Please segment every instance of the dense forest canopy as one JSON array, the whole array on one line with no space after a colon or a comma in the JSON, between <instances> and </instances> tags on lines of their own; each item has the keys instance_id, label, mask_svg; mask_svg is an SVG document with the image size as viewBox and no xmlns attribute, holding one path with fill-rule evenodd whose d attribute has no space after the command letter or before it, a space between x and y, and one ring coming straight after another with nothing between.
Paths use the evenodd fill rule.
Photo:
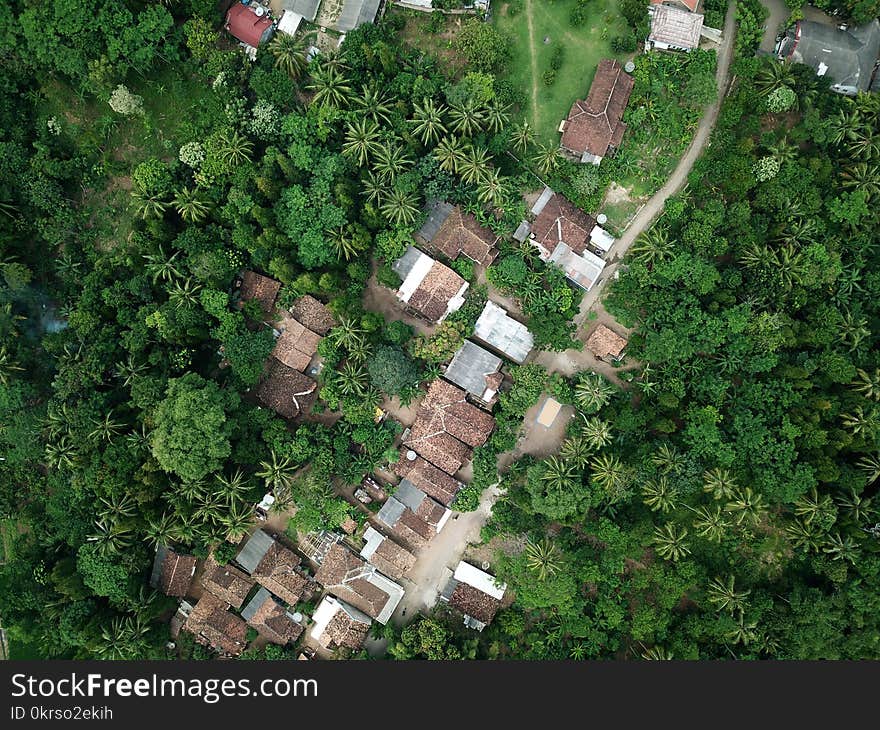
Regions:
<instances>
[{"instance_id":1,"label":"dense forest canopy","mask_svg":"<svg viewBox=\"0 0 880 730\"><path fill-rule=\"evenodd\" d=\"M252 63L218 33L220 18L207 0L168 3L30 1L0 6L0 511L5 562L0 567L0 616L17 644L40 657L162 658L173 604L146 586L155 546L173 541L200 557L247 534L255 502L271 487L281 507L297 504L290 530L332 529L364 515L333 491L396 458L397 423L374 418L383 396L411 403L471 330L488 294L467 262L453 265L472 284L466 303L428 338L363 306L367 282L400 283L390 266L411 240L428 198L460 204L505 239L487 284L517 298L542 350L580 347L572 322L582 293L509 237L527 211L522 197L542 175L580 204L597 201L599 183L539 144L520 118L522 98L504 79L504 39L472 24L458 42L468 63L454 77L441 62L400 41L400 15L351 31L338 53L306 63L302 41L278 39ZM809 68L756 59L744 40L712 139L685 188L634 246L604 300L609 312L634 331L627 354L641 366L626 390L591 372L565 378L532 364L514 368L496 410L497 431L475 455L474 478L455 506L473 510L483 489L497 479L497 455L513 449L524 412L547 390L579 411L558 456L513 462L483 539L500 546L496 570L517 597L479 637L439 614L388 635L395 658L869 658L880 653L880 519L875 507L880 465L878 202L880 198L880 94L846 98L829 93ZM247 267L282 281L283 302L309 293L328 303L337 323L319 345L324 364L316 419L294 425L256 404L252 393L274 341L257 306L236 307L233 281ZM633 126L647 123L643 103L653 88L678 93L682 70L710 80L715 59L699 53L687 61L638 59ZM659 112L687 132L710 96L703 83L690 83L682 109ZM840 4L854 19L876 17L877 4ZM273 646L245 656L287 656ZM208 656L190 645L180 656Z\"/></svg>"}]
</instances>

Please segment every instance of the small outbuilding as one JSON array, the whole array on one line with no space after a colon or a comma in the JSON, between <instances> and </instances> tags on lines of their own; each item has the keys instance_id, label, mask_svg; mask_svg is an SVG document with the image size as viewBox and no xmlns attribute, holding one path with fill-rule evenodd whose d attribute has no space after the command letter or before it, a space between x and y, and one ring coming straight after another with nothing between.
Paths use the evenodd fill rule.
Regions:
<instances>
[{"instance_id":1,"label":"small outbuilding","mask_svg":"<svg viewBox=\"0 0 880 730\"><path fill-rule=\"evenodd\" d=\"M588 350L594 354L597 358L604 360L619 361L623 356L628 341L603 324L599 324L593 331L588 338L586 343Z\"/></svg>"},{"instance_id":2,"label":"small outbuilding","mask_svg":"<svg viewBox=\"0 0 880 730\"><path fill-rule=\"evenodd\" d=\"M226 16L225 30L238 40L248 46L257 48L271 39L275 31L275 25L266 9L258 4L246 5L239 2L231 6Z\"/></svg>"}]
</instances>

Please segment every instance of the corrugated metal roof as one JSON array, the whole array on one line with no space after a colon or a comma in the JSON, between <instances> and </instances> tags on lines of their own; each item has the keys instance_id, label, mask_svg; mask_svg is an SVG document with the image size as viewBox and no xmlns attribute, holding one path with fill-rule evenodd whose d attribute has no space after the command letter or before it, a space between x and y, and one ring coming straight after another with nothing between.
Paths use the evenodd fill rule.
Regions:
<instances>
[{"instance_id":1,"label":"corrugated metal roof","mask_svg":"<svg viewBox=\"0 0 880 730\"><path fill-rule=\"evenodd\" d=\"M416 234L427 242L430 243L441 227L453 210L454 206L447 202L435 200L430 202L427 207L428 216L425 222Z\"/></svg>"},{"instance_id":2,"label":"corrugated metal roof","mask_svg":"<svg viewBox=\"0 0 880 730\"><path fill-rule=\"evenodd\" d=\"M267 588L261 587L251 600L241 611L241 615L246 621L250 621L256 614L260 607L264 604L266 600L273 600Z\"/></svg>"},{"instance_id":3,"label":"corrugated metal roof","mask_svg":"<svg viewBox=\"0 0 880 730\"><path fill-rule=\"evenodd\" d=\"M484 309L475 325L475 337L481 340L502 353L517 363L522 363L526 358L533 347L533 336L526 326L509 316L504 309L490 300L486 304Z\"/></svg>"},{"instance_id":4,"label":"corrugated metal roof","mask_svg":"<svg viewBox=\"0 0 880 730\"><path fill-rule=\"evenodd\" d=\"M291 11L300 15L307 20L311 22L315 20L321 0L282 0L282 6L286 11Z\"/></svg>"},{"instance_id":5,"label":"corrugated metal roof","mask_svg":"<svg viewBox=\"0 0 880 730\"><path fill-rule=\"evenodd\" d=\"M481 398L485 395L487 388L487 376L497 372L501 368L502 362L500 358L477 345L466 340L455 354L444 374L445 378L474 395Z\"/></svg>"},{"instance_id":6,"label":"corrugated metal roof","mask_svg":"<svg viewBox=\"0 0 880 730\"><path fill-rule=\"evenodd\" d=\"M427 495L419 489L408 479L402 479L394 494L394 498L414 512L418 512L417 511Z\"/></svg>"},{"instance_id":7,"label":"corrugated metal roof","mask_svg":"<svg viewBox=\"0 0 880 730\"><path fill-rule=\"evenodd\" d=\"M379 0L345 0L342 11L335 25L336 29L342 32L346 32L354 29L365 23L372 23L378 10Z\"/></svg>"},{"instance_id":8,"label":"corrugated metal roof","mask_svg":"<svg viewBox=\"0 0 880 730\"><path fill-rule=\"evenodd\" d=\"M269 535L259 528L252 535L237 556L236 561L240 565L249 573L253 572L272 545L274 541Z\"/></svg>"},{"instance_id":9,"label":"corrugated metal roof","mask_svg":"<svg viewBox=\"0 0 880 730\"><path fill-rule=\"evenodd\" d=\"M393 528L398 522L401 516L406 509L405 505L392 496L384 504L377 514L377 519L384 524Z\"/></svg>"}]
</instances>

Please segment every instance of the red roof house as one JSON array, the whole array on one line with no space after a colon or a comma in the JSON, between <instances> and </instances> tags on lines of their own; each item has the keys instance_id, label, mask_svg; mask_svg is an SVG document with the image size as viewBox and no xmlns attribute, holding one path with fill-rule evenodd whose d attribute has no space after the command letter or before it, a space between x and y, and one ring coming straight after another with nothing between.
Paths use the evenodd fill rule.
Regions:
<instances>
[{"instance_id":1,"label":"red roof house","mask_svg":"<svg viewBox=\"0 0 880 730\"><path fill-rule=\"evenodd\" d=\"M266 42L272 37L275 28L273 22L268 14L258 15L253 7L237 3L229 9L226 18L225 29L238 40L255 48Z\"/></svg>"}]
</instances>

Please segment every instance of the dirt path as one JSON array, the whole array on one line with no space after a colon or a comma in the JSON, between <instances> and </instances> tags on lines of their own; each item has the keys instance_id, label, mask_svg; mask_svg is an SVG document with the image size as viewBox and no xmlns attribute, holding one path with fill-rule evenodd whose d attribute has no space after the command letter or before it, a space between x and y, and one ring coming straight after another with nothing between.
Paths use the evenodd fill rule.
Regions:
<instances>
[{"instance_id":1,"label":"dirt path","mask_svg":"<svg viewBox=\"0 0 880 730\"><path fill-rule=\"evenodd\" d=\"M535 46L534 26L533 25L531 0L526 0L525 5L525 13L527 20L529 39L530 67L532 80L531 89L531 108L532 124L534 128L537 128L538 88L538 76Z\"/></svg>"}]
</instances>

